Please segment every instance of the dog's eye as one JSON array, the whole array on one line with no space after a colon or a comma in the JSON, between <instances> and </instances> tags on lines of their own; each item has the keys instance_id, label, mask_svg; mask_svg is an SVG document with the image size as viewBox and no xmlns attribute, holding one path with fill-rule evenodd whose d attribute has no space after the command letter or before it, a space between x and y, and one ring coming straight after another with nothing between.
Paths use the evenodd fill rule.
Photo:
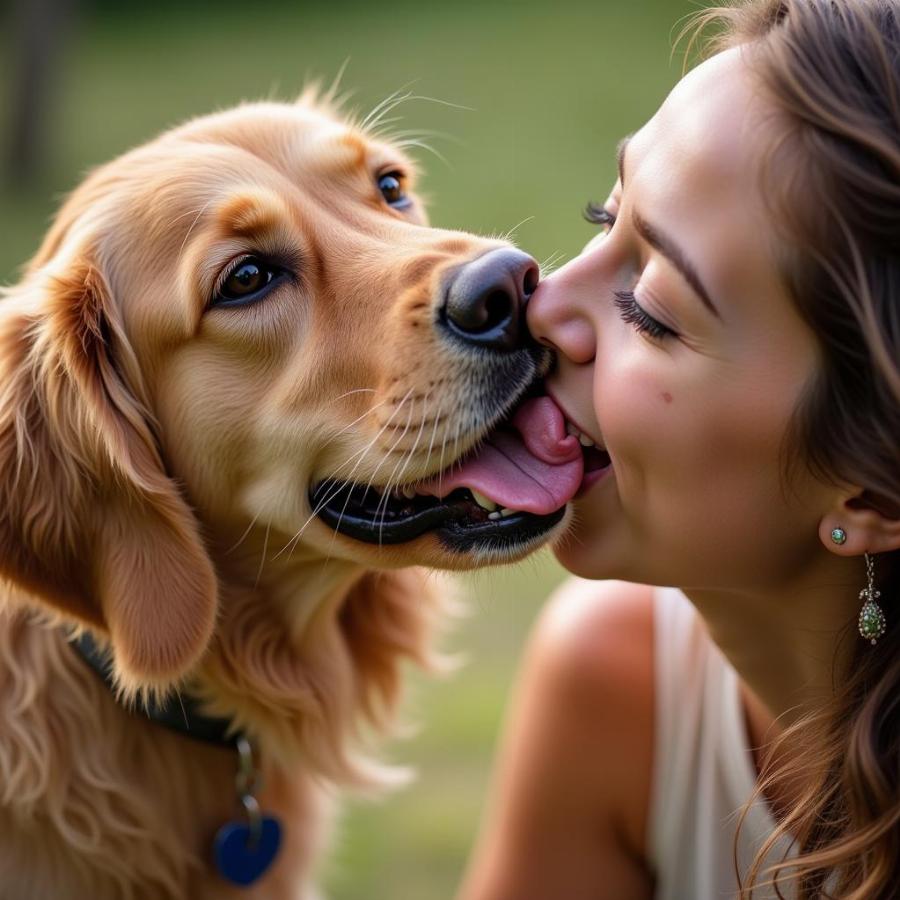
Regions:
<instances>
[{"instance_id":1,"label":"dog's eye","mask_svg":"<svg viewBox=\"0 0 900 900\"><path fill-rule=\"evenodd\" d=\"M396 209L401 209L411 205L411 199L404 193L402 182L402 175L398 172L390 172L380 176L378 180L378 187L386 202L392 207Z\"/></svg>"},{"instance_id":2,"label":"dog's eye","mask_svg":"<svg viewBox=\"0 0 900 900\"><path fill-rule=\"evenodd\" d=\"M244 257L225 272L214 293L212 305L236 305L250 302L260 299L276 281L280 281L286 272L282 269L257 257Z\"/></svg>"}]
</instances>

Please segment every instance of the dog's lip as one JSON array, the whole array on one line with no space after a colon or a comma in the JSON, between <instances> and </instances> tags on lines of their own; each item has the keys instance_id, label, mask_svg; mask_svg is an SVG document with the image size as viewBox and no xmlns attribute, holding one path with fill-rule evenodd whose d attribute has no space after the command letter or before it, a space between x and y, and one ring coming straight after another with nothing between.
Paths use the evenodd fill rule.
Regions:
<instances>
[{"instance_id":1,"label":"dog's lip","mask_svg":"<svg viewBox=\"0 0 900 900\"><path fill-rule=\"evenodd\" d=\"M516 531L516 523L537 534L543 519L560 520L582 481L583 457L578 442L566 434L563 415L543 388L542 378L534 378L492 423L487 424L476 445L436 472L388 491L379 486L325 479L313 485L309 495L313 514L347 536L378 543L398 543L411 540L427 531L454 530L476 530L486 533Z\"/></svg>"},{"instance_id":2,"label":"dog's lip","mask_svg":"<svg viewBox=\"0 0 900 900\"><path fill-rule=\"evenodd\" d=\"M548 533L564 516L566 505L544 516L511 509L489 512L476 501L468 490L459 488L443 499L426 495L415 495L411 498L397 497L384 502L384 495L363 486L345 482L336 488L324 482L313 491L311 498L318 516L338 533L361 542L386 546L408 543L429 533L435 534L449 550L457 552L473 551L486 546L510 549L520 548ZM322 494L329 495L323 501Z\"/></svg>"}]
</instances>

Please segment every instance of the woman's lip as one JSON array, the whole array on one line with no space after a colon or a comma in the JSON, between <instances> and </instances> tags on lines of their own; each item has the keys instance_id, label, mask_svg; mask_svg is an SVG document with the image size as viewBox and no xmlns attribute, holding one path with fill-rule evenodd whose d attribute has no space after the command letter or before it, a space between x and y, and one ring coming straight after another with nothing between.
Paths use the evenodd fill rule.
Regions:
<instances>
[{"instance_id":1,"label":"woman's lip","mask_svg":"<svg viewBox=\"0 0 900 900\"><path fill-rule=\"evenodd\" d=\"M573 499L577 500L581 498L600 481L613 471L613 467L612 464L604 468L585 473L581 483Z\"/></svg>"},{"instance_id":2,"label":"woman's lip","mask_svg":"<svg viewBox=\"0 0 900 900\"><path fill-rule=\"evenodd\" d=\"M599 441L589 432L581 426L579 422L574 419L569 413L564 406L546 385L544 388L547 394L559 408L563 414L565 420L575 426L581 434L587 435L598 449L604 451L606 450L605 446Z\"/></svg>"}]
</instances>

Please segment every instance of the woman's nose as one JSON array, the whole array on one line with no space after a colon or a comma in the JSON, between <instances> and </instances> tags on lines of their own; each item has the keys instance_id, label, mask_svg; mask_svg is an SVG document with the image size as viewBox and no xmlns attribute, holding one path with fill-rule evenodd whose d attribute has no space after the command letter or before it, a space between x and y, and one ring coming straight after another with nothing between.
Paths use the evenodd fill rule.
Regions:
<instances>
[{"instance_id":1,"label":"woman's nose","mask_svg":"<svg viewBox=\"0 0 900 900\"><path fill-rule=\"evenodd\" d=\"M576 259L541 282L528 303L526 311L528 327L535 339L541 343L551 347L575 363L587 363L594 359L596 346L595 322L590 302L597 303L588 293L585 285L580 278Z\"/></svg>"}]
</instances>

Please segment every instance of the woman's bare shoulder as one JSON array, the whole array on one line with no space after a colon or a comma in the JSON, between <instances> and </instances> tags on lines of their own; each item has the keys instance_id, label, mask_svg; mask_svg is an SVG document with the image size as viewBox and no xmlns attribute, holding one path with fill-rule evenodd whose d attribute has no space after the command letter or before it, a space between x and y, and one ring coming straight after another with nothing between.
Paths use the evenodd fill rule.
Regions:
<instances>
[{"instance_id":1,"label":"woman's bare shoulder","mask_svg":"<svg viewBox=\"0 0 900 900\"><path fill-rule=\"evenodd\" d=\"M555 592L540 619L531 649L536 667L550 680L557 702L564 702L570 710L568 718L580 741L586 741L586 777L603 807L609 810L630 852L645 859L647 824L653 761L654 717L654 652L653 587L614 581L602 582L570 579Z\"/></svg>"},{"instance_id":2,"label":"woman's bare shoulder","mask_svg":"<svg viewBox=\"0 0 900 900\"><path fill-rule=\"evenodd\" d=\"M646 863L645 839L653 744L653 630L651 589L621 583L568 581L550 599L534 631L524 662L497 767L492 803L460 900L545 900L552 897L599 900L635 900L652 897L653 877Z\"/></svg>"},{"instance_id":3,"label":"woman's bare shoulder","mask_svg":"<svg viewBox=\"0 0 900 900\"><path fill-rule=\"evenodd\" d=\"M652 627L653 587L621 581L594 581L571 576L559 586L550 597L539 619L537 634L538 640L554 643L560 640L569 650L584 647L590 659L596 656L597 641L619 643L623 640L652 641Z\"/></svg>"}]
</instances>

